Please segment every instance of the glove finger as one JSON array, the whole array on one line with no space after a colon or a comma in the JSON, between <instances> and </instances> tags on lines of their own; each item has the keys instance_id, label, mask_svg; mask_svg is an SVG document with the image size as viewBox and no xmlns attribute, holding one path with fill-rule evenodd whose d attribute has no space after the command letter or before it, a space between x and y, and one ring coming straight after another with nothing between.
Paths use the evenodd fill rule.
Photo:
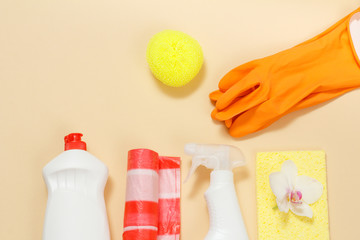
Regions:
<instances>
[{"instance_id":1,"label":"glove finger","mask_svg":"<svg viewBox=\"0 0 360 240\"><path fill-rule=\"evenodd\" d=\"M219 111L215 114L215 118L221 121L224 121L228 119L231 119L236 116L264 102L269 99L268 98L269 89L266 84L262 87L258 88L250 93L238 99L226 108L220 111Z\"/></svg>"},{"instance_id":2,"label":"glove finger","mask_svg":"<svg viewBox=\"0 0 360 240\"><path fill-rule=\"evenodd\" d=\"M215 107L211 113L212 120L213 119L215 120L222 121L216 118L216 113L217 115L218 111Z\"/></svg>"},{"instance_id":3,"label":"glove finger","mask_svg":"<svg viewBox=\"0 0 360 240\"><path fill-rule=\"evenodd\" d=\"M333 90L324 92L314 93L311 94L305 98L291 109L294 111L299 110L305 108L318 104L339 96L353 90L357 88L358 87L353 87L355 88L350 88Z\"/></svg>"},{"instance_id":4,"label":"glove finger","mask_svg":"<svg viewBox=\"0 0 360 240\"><path fill-rule=\"evenodd\" d=\"M209 95L210 100L216 103L219 99L219 98L225 93L219 90L218 90L211 92ZM243 94L239 95L239 97L244 96L252 92L252 89L249 89L248 92L244 92Z\"/></svg>"},{"instance_id":5,"label":"glove finger","mask_svg":"<svg viewBox=\"0 0 360 240\"><path fill-rule=\"evenodd\" d=\"M326 101L332 98L334 98L352 90L356 89L356 87L354 88L342 89L338 90L334 90L325 92L315 93L311 93L292 108L282 114L279 115L279 118L289 113L298 110L318 104ZM226 109L224 110L226 111L220 111L220 112L215 108L212 112L212 118L219 121L224 121L226 127L230 128L233 122L240 114L245 112L246 111L238 112L240 113L235 112L226 116L225 113L230 113L228 112L234 111L232 109L237 108L233 104L231 109L232 110ZM274 118L273 122L277 120L278 118ZM236 102L235 104L242 103L240 102Z\"/></svg>"},{"instance_id":6,"label":"glove finger","mask_svg":"<svg viewBox=\"0 0 360 240\"><path fill-rule=\"evenodd\" d=\"M261 79L257 73L253 72L254 73L250 74L245 78L238 82L233 86L221 95L221 96L216 103L216 107L218 110L222 110L229 106L236 101L248 95L252 94L251 100L257 103L264 101L263 99L268 97L269 89ZM256 94L264 94L264 96L258 95Z\"/></svg>"},{"instance_id":7,"label":"glove finger","mask_svg":"<svg viewBox=\"0 0 360 240\"><path fill-rule=\"evenodd\" d=\"M233 120L232 118L228 119L227 119L223 121L224 123L227 128L230 128L232 124ZM218 112L216 108L212 111L211 116L214 120L222 121L222 120L216 118L216 115Z\"/></svg>"},{"instance_id":8,"label":"glove finger","mask_svg":"<svg viewBox=\"0 0 360 240\"><path fill-rule=\"evenodd\" d=\"M211 100L216 102L223 94L224 93L219 90L216 90L209 94L209 97Z\"/></svg>"},{"instance_id":9,"label":"glove finger","mask_svg":"<svg viewBox=\"0 0 360 240\"><path fill-rule=\"evenodd\" d=\"M223 92L227 91L230 88L243 78L247 76L258 64L257 65L257 60L254 60L239 66L233 69L226 74L225 75L220 81L218 85L219 89Z\"/></svg>"},{"instance_id":10,"label":"glove finger","mask_svg":"<svg viewBox=\"0 0 360 240\"><path fill-rule=\"evenodd\" d=\"M232 124L233 120L234 119L227 119L229 120L225 120L225 126L228 128L230 128Z\"/></svg>"},{"instance_id":11,"label":"glove finger","mask_svg":"<svg viewBox=\"0 0 360 240\"><path fill-rule=\"evenodd\" d=\"M242 137L260 130L266 128L278 119L283 115L272 114L274 115L268 116L261 111L262 107L255 107L242 114L235 119L232 124L229 130L230 135L234 137Z\"/></svg>"},{"instance_id":12,"label":"glove finger","mask_svg":"<svg viewBox=\"0 0 360 240\"><path fill-rule=\"evenodd\" d=\"M258 131L267 127L283 116L291 112L300 109L295 105L301 104L305 107L310 105L309 104L301 103L304 99L311 98L311 93L312 95L318 86L313 86L313 88L302 89L301 91L295 91L294 88L290 88L289 91L285 92L262 103L237 116L236 120L234 120L229 130L230 135L237 137L241 137L254 132ZM315 103L316 99L312 97L312 101ZM324 96L318 95L322 97Z\"/></svg>"},{"instance_id":13,"label":"glove finger","mask_svg":"<svg viewBox=\"0 0 360 240\"><path fill-rule=\"evenodd\" d=\"M265 115L269 116L266 119L257 113L261 112L261 108L254 108L241 115L234 120L229 130L230 135L234 137L241 137L246 135L263 129L269 126L276 121L285 115L295 111L315 105L324 102L328 100L339 96L343 94L352 90L357 89L356 88L352 88L336 90L326 92L314 93L311 94L302 100L291 108L284 112L276 115L276 114L269 117L271 115L267 114ZM258 121L254 121L255 115L257 120Z\"/></svg>"}]
</instances>

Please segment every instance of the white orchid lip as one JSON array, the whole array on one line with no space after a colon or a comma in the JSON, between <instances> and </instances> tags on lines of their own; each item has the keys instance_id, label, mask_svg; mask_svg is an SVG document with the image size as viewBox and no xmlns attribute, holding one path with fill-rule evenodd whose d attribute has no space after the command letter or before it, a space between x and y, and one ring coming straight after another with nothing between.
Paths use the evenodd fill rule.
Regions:
<instances>
[{"instance_id":1,"label":"white orchid lip","mask_svg":"<svg viewBox=\"0 0 360 240\"><path fill-rule=\"evenodd\" d=\"M302 204L302 195L301 191L293 191L289 193L289 198L288 200L295 204Z\"/></svg>"},{"instance_id":2,"label":"white orchid lip","mask_svg":"<svg viewBox=\"0 0 360 240\"><path fill-rule=\"evenodd\" d=\"M323 191L323 187L321 183L315 179L307 176L298 176L297 173L298 173L297 168L294 162L289 159L282 164L281 171L270 173L269 178L270 186L276 198L277 205L279 210L286 213L290 210L295 214L300 216L304 216L312 218L313 212L309 205L317 201L321 196Z\"/></svg>"}]
</instances>

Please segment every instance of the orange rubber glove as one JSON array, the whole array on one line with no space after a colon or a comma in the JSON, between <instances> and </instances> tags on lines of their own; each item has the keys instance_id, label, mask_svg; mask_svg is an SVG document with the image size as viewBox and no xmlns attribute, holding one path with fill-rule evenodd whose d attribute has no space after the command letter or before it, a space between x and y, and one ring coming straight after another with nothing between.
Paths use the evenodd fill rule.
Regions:
<instances>
[{"instance_id":1,"label":"orange rubber glove","mask_svg":"<svg viewBox=\"0 0 360 240\"><path fill-rule=\"evenodd\" d=\"M303 43L292 48L268 57L249 62L232 70L221 79L218 90L210 94L210 98L216 102L216 107L212 113L213 118L220 121L224 121L231 135L235 137L240 137L262 129L270 125L275 121L288 113L323 102L343 94L360 86L360 62L354 48L349 27L350 18L360 18L359 8L319 35Z\"/></svg>"}]
</instances>

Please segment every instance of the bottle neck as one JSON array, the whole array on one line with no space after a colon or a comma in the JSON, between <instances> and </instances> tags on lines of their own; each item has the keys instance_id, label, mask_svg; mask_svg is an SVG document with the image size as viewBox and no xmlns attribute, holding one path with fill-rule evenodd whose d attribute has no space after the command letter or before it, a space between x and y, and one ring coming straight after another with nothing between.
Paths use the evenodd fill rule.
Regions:
<instances>
[{"instance_id":1,"label":"bottle neck","mask_svg":"<svg viewBox=\"0 0 360 240\"><path fill-rule=\"evenodd\" d=\"M214 170L211 172L210 179L210 186L218 186L230 184L233 184L233 172L230 170Z\"/></svg>"}]
</instances>

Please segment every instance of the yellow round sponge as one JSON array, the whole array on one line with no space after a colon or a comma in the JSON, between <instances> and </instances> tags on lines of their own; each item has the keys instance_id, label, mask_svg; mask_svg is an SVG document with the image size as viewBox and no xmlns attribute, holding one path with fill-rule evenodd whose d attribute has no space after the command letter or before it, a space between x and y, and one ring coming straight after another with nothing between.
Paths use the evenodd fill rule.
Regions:
<instances>
[{"instance_id":1,"label":"yellow round sponge","mask_svg":"<svg viewBox=\"0 0 360 240\"><path fill-rule=\"evenodd\" d=\"M201 69L203 61L203 53L200 44L194 39L188 35L179 31L169 30L160 32L153 36L150 41L147 48L147 59L150 69L155 77L166 85L173 87L179 87L185 85L195 77Z\"/></svg>"}]
</instances>

